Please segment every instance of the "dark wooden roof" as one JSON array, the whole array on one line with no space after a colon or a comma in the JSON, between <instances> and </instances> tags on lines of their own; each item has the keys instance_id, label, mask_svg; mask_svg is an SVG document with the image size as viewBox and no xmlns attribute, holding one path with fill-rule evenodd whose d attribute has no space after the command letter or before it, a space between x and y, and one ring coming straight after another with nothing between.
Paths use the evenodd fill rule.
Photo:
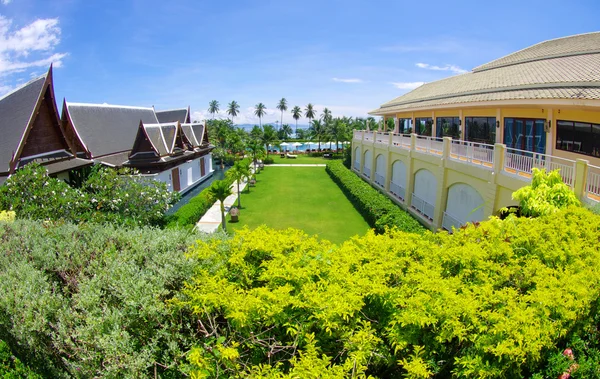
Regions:
<instances>
[{"instance_id":1,"label":"dark wooden roof","mask_svg":"<svg viewBox=\"0 0 600 379\"><path fill-rule=\"evenodd\" d=\"M170 110L160 111L156 111L156 115L159 123L168 123L175 122L186 123L190 123L189 107L187 108L176 109Z\"/></svg>"},{"instance_id":2,"label":"dark wooden roof","mask_svg":"<svg viewBox=\"0 0 600 379\"><path fill-rule=\"evenodd\" d=\"M130 150L136 135L140 121L150 124L159 123L153 108L134 107L102 104L86 104L65 102L63 109L63 120L73 126L87 149L91 154L92 158L100 157Z\"/></svg>"}]
</instances>

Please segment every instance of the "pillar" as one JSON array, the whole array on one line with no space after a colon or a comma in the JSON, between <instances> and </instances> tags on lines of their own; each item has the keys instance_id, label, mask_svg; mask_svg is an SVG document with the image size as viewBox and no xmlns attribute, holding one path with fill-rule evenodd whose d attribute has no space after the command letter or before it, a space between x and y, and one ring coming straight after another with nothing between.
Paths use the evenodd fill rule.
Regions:
<instances>
[{"instance_id":1,"label":"pillar","mask_svg":"<svg viewBox=\"0 0 600 379\"><path fill-rule=\"evenodd\" d=\"M574 187L573 189L578 198L583 201L587 196L586 192L588 172L589 168L589 161L582 159L577 159L576 161L575 172Z\"/></svg>"},{"instance_id":2,"label":"pillar","mask_svg":"<svg viewBox=\"0 0 600 379\"><path fill-rule=\"evenodd\" d=\"M394 125L395 125L394 129L394 133L398 134L399 132L399 119L400 118L396 117L394 119Z\"/></svg>"},{"instance_id":3,"label":"pillar","mask_svg":"<svg viewBox=\"0 0 600 379\"><path fill-rule=\"evenodd\" d=\"M505 145L500 143L496 143L494 146L494 158L493 167L494 175L498 175L503 171L504 165L505 154L506 150L506 146Z\"/></svg>"}]
</instances>

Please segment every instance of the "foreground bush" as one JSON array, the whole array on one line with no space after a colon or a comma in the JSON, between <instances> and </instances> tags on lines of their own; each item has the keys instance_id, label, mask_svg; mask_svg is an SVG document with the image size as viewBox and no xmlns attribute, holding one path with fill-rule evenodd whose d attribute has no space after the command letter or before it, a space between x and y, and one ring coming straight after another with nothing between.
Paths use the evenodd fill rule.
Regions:
<instances>
[{"instance_id":1,"label":"foreground bush","mask_svg":"<svg viewBox=\"0 0 600 379\"><path fill-rule=\"evenodd\" d=\"M61 180L49 177L45 168L36 164L29 164L12 175L0 189L0 209L15 211L19 218L42 220L59 220L75 222L88 222L115 223L129 225L160 225L163 221L164 211L177 200L178 194L169 192L165 184L155 181L147 181L127 170L118 171L100 166L95 167L80 189L73 188Z\"/></svg>"},{"instance_id":2,"label":"foreground bush","mask_svg":"<svg viewBox=\"0 0 600 379\"><path fill-rule=\"evenodd\" d=\"M213 243L200 243L191 254L201 260L219 260L226 253L227 263L217 270L199 270L175 304L194 313L203 337L187 357L195 367L197 377L253 377L272 378L295 377L375 377L446 378L527 378L538 372L559 372L573 363L554 358L571 343L570 336L598 329L595 318L600 287L599 252L600 218L581 208L573 208L535 219L510 217L503 221L493 218L476 226L471 225L450 235L446 233L417 235L394 230L388 234L357 237L337 248L295 230L277 231L264 228L241 231L219 248ZM576 352L587 368L599 365L598 356Z\"/></svg>"},{"instance_id":3,"label":"foreground bush","mask_svg":"<svg viewBox=\"0 0 600 379\"><path fill-rule=\"evenodd\" d=\"M150 228L123 229L109 226L39 223L26 220L18 220L12 223L0 223L0 340L4 340L19 359L49 377L148 377L154 374L154 368L163 377L178 377L185 361L185 352L190 348L195 326L188 324L182 316L166 305L166 301L178 293L184 281L189 279L196 263L184 257L184 253L199 237L180 230L162 230Z\"/></svg>"},{"instance_id":4,"label":"foreground bush","mask_svg":"<svg viewBox=\"0 0 600 379\"><path fill-rule=\"evenodd\" d=\"M334 161L327 164L326 170L330 176L362 215L370 226L374 228L379 233L383 233L386 228L391 228L396 227L403 231L410 232L421 233L426 229L407 212L401 209L388 198L372 187L343 165L342 161Z\"/></svg>"}]
</instances>

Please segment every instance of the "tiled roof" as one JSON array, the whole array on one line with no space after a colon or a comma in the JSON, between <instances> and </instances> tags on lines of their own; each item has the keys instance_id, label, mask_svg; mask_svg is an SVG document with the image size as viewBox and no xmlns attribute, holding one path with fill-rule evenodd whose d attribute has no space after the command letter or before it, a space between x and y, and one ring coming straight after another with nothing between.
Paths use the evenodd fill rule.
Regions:
<instances>
[{"instance_id":1,"label":"tiled roof","mask_svg":"<svg viewBox=\"0 0 600 379\"><path fill-rule=\"evenodd\" d=\"M204 124L196 123L198 124L181 124L182 129L185 135L193 146L194 147L199 147L202 145L204 133L205 133L204 128Z\"/></svg>"},{"instance_id":2,"label":"tiled roof","mask_svg":"<svg viewBox=\"0 0 600 379\"><path fill-rule=\"evenodd\" d=\"M185 123L189 121L187 121L188 115L188 108L180 108L182 109L177 109L161 111L156 111L156 115L159 123L166 123L175 122L179 121L181 123Z\"/></svg>"},{"instance_id":3,"label":"tiled roof","mask_svg":"<svg viewBox=\"0 0 600 379\"><path fill-rule=\"evenodd\" d=\"M136 107L100 104L66 103L70 118L83 142L92 154L93 158L130 150L136 136L140 121L150 124L157 124L158 122L153 108Z\"/></svg>"},{"instance_id":4,"label":"tiled roof","mask_svg":"<svg viewBox=\"0 0 600 379\"><path fill-rule=\"evenodd\" d=\"M166 156L173 153L175 145L175 141L177 134L178 122L173 123L157 124L143 124L143 127L154 148L161 157Z\"/></svg>"},{"instance_id":5,"label":"tiled roof","mask_svg":"<svg viewBox=\"0 0 600 379\"><path fill-rule=\"evenodd\" d=\"M559 88L547 88L522 90L502 91L461 96L447 97L439 99L408 103L393 106L385 108L380 108L370 113L380 115L412 109L426 108L436 106L465 103L509 100L530 99L583 99L600 100L600 87L561 87Z\"/></svg>"},{"instance_id":6,"label":"tiled roof","mask_svg":"<svg viewBox=\"0 0 600 379\"><path fill-rule=\"evenodd\" d=\"M474 72L485 70L502 66L521 63L528 61L550 58L551 57L585 54L593 52L600 52L600 32L589 33L571 36L545 41L526 48L493 61L474 68Z\"/></svg>"},{"instance_id":7,"label":"tiled roof","mask_svg":"<svg viewBox=\"0 0 600 379\"><path fill-rule=\"evenodd\" d=\"M45 83L47 73L41 76L32 80L21 87L0 98L0 172L8 172L12 156L17 149L35 108L39 97Z\"/></svg>"}]
</instances>

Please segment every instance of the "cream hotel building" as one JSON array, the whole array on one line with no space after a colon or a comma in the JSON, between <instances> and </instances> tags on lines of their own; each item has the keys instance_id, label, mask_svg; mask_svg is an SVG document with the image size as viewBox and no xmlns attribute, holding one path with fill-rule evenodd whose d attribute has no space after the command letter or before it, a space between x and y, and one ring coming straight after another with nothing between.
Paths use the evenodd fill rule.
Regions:
<instances>
[{"instance_id":1,"label":"cream hotel building","mask_svg":"<svg viewBox=\"0 0 600 379\"><path fill-rule=\"evenodd\" d=\"M600 200L600 31L545 41L477 67L470 72L423 85L408 93L383 104L370 114L394 120L395 130L354 131L352 152L353 170L374 186L414 214L433 230L441 228L450 230L467 222L481 221L504 207L517 204L511 197L512 192L530 182L533 168L559 169L564 181L571 186L582 200L593 203Z\"/></svg>"}]
</instances>

